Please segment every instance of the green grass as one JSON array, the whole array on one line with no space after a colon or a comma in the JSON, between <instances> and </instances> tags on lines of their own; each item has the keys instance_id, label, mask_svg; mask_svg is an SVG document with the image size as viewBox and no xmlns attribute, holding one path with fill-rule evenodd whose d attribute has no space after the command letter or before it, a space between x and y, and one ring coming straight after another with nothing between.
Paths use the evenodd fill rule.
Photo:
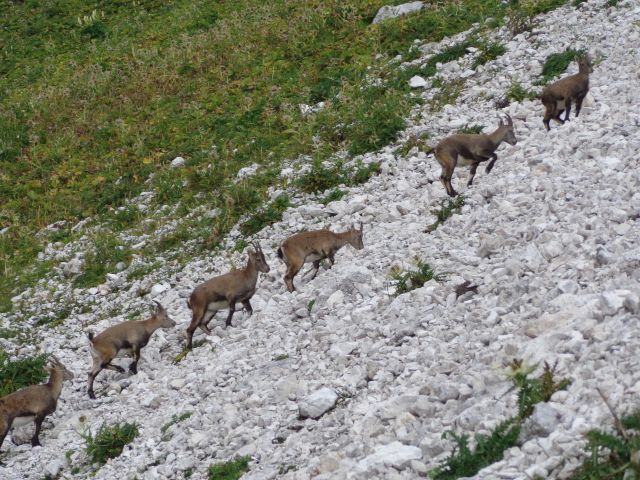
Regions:
<instances>
[{"instance_id":1,"label":"green grass","mask_svg":"<svg viewBox=\"0 0 640 480\"><path fill-rule=\"evenodd\" d=\"M436 8L371 26L371 19L386 0L307 1L275 0L271 2L186 0L87 3L79 0L41 2L0 0L3 17L0 44L12 46L0 50L0 95L3 99L0 121L0 229L10 229L0 237L0 310L10 310L10 298L34 283L51 269L52 262L36 262L37 255L56 234L40 237L34 234L50 223L66 219L70 225L85 218L108 225L114 234L137 225L148 216L127 202L146 189L156 193L149 207L178 205L177 218L204 204L223 213L214 219L188 218L183 226L149 247L147 254L180 249L190 240L201 250L214 248L242 216L255 214L267 200L268 188L278 182L278 172L283 160L309 155L324 161L341 149L356 155L381 148L396 139L414 102L407 86L387 64L398 53L415 58L414 39L432 42L468 29L487 18L502 19L509 7L499 0L465 0L437 3ZM108 251L102 268L95 257L74 284L80 288L101 283L118 252ZM236 184L236 171L253 163L260 164L259 174ZM464 54L463 44L434 56L430 62L447 61ZM324 110L304 116L297 105L325 101ZM169 163L178 154L186 159L185 167L172 169ZM541 11L558 1L528 1ZM458 95L457 86L439 100L441 105ZM60 242L81 235L65 230Z\"/></svg>"},{"instance_id":2,"label":"green grass","mask_svg":"<svg viewBox=\"0 0 640 480\"><path fill-rule=\"evenodd\" d=\"M255 234L264 228L273 224L281 220L283 212L291 205L289 197L287 194L281 194L266 206L252 216L240 226L240 230L243 235L248 236Z\"/></svg>"},{"instance_id":3,"label":"green grass","mask_svg":"<svg viewBox=\"0 0 640 480\"><path fill-rule=\"evenodd\" d=\"M431 99L430 106L430 110L433 112L438 112L446 105L454 105L464 86L464 81L458 78L457 80L434 82L433 87L438 86L441 90Z\"/></svg>"},{"instance_id":4,"label":"green grass","mask_svg":"<svg viewBox=\"0 0 640 480\"><path fill-rule=\"evenodd\" d=\"M139 433L137 424L133 423L123 423L115 424L110 426L104 423L93 437L90 431L83 435L87 445L86 450L88 456L92 463L103 465L110 459L118 457L122 452L124 446L130 443L137 437Z\"/></svg>"},{"instance_id":5,"label":"green grass","mask_svg":"<svg viewBox=\"0 0 640 480\"><path fill-rule=\"evenodd\" d=\"M161 427L160 431L162 435L163 439L167 431L170 427L191 417L193 412L188 411L178 415L173 415L170 421L165 424Z\"/></svg>"},{"instance_id":6,"label":"green grass","mask_svg":"<svg viewBox=\"0 0 640 480\"><path fill-rule=\"evenodd\" d=\"M222 463L218 463L210 466L208 470L208 480L239 480L245 472L249 469L249 463L252 459L248 456L244 456Z\"/></svg>"},{"instance_id":7,"label":"green grass","mask_svg":"<svg viewBox=\"0 0 640 480\"><path fill-rule=\"evenodd\" d=\"M528 91L518 82L513 82L510 87L508 91L506 96L507 100L512 101L521 102L526 99L532 100L538 97L534 92Z\"/></svg>"},{"instance_id":8,"label":"green grass","mask_svg":"<svg viewBox=\"0 0 640 480\"><path fill-rule=\"evenodd\" d=\"M458 133L469 134L481 134L484 128L484 125L466 125L466 126L459 129L458 128Z\"/></svg>"},{"instance_id":9,"label":"green grass","mask_svg":"<svg viewBox=\"0 0 640 480\"><path fill-rule=\"evenodd\" d=\"M331 202L340 200L345 196L347 192L338 188L332 189L329 193L319 200L321 204L327 204Z\"/></svg>"},{"instance_id":10,"label":"green grass","mask_svg":"<svg viewBox=\"0 0 640 480\"><path fill-rule=\"evenodd\" d=\"M439 209L437 209L432 212L436 217L436 222L427 227L426 231L431 232L435 230L449 218L455 213L459 213L462 207L465 203L465 199L463 195L459 195L453 199L449 199L444 202Z\"/></svg>"},{"instance_id":11,"label":"green grass","mask_svg":"<svg viewBox=\"0 0 640 480\"><path fill-rule=\"evenodd\" d=\"M371 163L366 165L360 162L353 167L346 167L342 161L326 165L318 159L316 159L309 170L295 181L295 186L301 191L305 193L320 193L332 189L334 193L339 185L350 186L355 186L366 182L374 175L380 173L380 165L377 163Z\"/></svg>"},{"instance_id":12,"label":"green grass","mask_svg":"<svg viewBox=\"0 0 640 480\"><path fill-rule=\"evenodd\" d=\"M570 381L566 378L557 380L555 375L556 365L552 367L545 362L542 373L537 377L530 376L537 367L524 367L522 360L514 359L509 366L510 370L508 376L513 384L513 388L518 390L517 401L518 413L501 422L493 429L489 435L479 434L474 435L475 444L472 449L469 445L470 435L448 431L443 434L443 438L451 437L456 445L448 458L444 460L440 466L430 472L430 477L435 480L453 480L463 477L472 477L483 468L502 459L505 451L516 445L522 423L525 419L531 415L536 404L542 402L547 402L556 391L563 390L569 385Z\"/></svg>"},{"instance_id":13,"label":"green grass","mask_svg":"<svg viewBox=\"0 0 640 480\"><path fill-rule=\"evenodd\" d=\"M395 295L400 295L421 287L430 280L443 281L446 275L435 273L430 265L423 260L416 257L415 261L416 265L416 270L403 271L397 267L393 268L391 272L391 278L394 283L395 281Z\"/></svg>"},{"instance_id":14,"label":"green grass","mask_svg":"<svg viewBox=\"0 0 640 480\"><path fill-rule=\"evenodd\" d=\"M637 453L640 449L640 409L620 418L620 422L614 431L592 430L586 434L588 455L581 466L571 475L570 480L600 480L604 479L619 480L626 478L637 478L640 473L640 466L637 460ZM630 472L636 475L631 475L625 472Z\"/></svg>"},{"instance_id":15,"label":"green grass","mask_svg":"<svg viewBox=\"0 0 640 480\"><path fill-rule=\"evenodd\" d=\"M474 62L471 68L475 69L479 66L496 59L503 55L506 51L506 47L504 45L497 43L493 43L483 42L479 45L480 51Z\"/></svg>"},{"instance_id":16,"label":"green grass","mask_svg":"<svg viewBox=\"0 0 640 480\"><path fill-rule=\"evenodd\" d=\"M95 286L105 282L105 274L111 272L115 272L115 267L117 263L122 262L127 266L131 259L131 252L129 248L114 235L110 233L106 233L95 237L93 244L93 250L89 252L86 257L82 273L75 277L73 281L74 286L81 288L86 288Z\"/></svg>"},{"instance_id":17,"label":"green grass","mask_svg":"<svg viewBox=\"0 0 640 480\"><path fill-rule=\"evenodd\" d=\"M48 356L44 354L15 360L11 360L9 354L0 348L0 397L7 395L27 386L41 383L48 378L48 374L44 368L46 364Z\"/></svg>"},{"instance_id":18,"label":"green grass","mask_svg":"<svg viewBox=\"0 0 640 480\"><path fill-rule=\"evenodd\" d=\"M585 54L585 50L575 50L567 47L564 52L551 54L546 58L542 69L541 78L535 83L539 85L545 85L552 79L565 72L569 65L579 57Z\"/></svg>"}]
</instances>

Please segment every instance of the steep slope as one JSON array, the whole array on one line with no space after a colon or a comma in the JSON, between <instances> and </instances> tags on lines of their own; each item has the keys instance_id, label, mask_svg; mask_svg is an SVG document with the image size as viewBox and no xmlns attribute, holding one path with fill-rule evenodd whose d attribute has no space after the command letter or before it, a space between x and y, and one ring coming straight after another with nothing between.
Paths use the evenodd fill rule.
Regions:
<instances>
[{"instance_id":1,"label":"steep slope","mask_svg":"<svg viewBox=\"0 0 640 480\"><path fill-rule=\"evenodd\" d=\"M363 160L382 162L382 173L337 202L305 205L286 212L283 221L257 234L273 269L260 280L251 319L237 314L234 328L223 330L220 317L214 335L177 365L170 363L179 352L190 314L184 301L196 283L228 268L228 258L199 258L166 281L171 288L156 295L179 324L173 332L158 332L144 352L137 377L105 373L96 380L97 401L87 399L83 375L64 388L54 423L42 436L44 449L9 444L0 477L10 479L41 478L45 469L63 465L63 478L73 478L65 453L84 479L83 441L78 432L97 429L102 422L137 421L141 434L123 454L98 470L94 478L182 478L184 470L193 469L192 478L205 478L208 464L247 454L254 459L246 478L413 478L438 464L451 445L441 439L442 431L485 432L514 411L514 400L500 368L515 356L532 363L558 360L558 371L574 382L549 403L560 415L554 431L546 438L532 438L474 478L557 478L577 464L584 430L610 422L610 415L594 389L598 385L620 412L635 407L640 387L637 320L640 290L640 201L637 153L640 149L640 96L637 91L640 35L640 3L627 1L614 8L594 0L577 9L570 5L543 17L535 31L507 41L507 53L471 74L472 54L439 70L448 81L464 77L465 88L454 106L445 106L440 112L418 111L406 136L429 132L434 141L464 125L484 124L489 131L497 121L493 104L516 79L526 85L536 78L545 57L566 47L585 48L601 60L591 78L591 94L580 116L546 134L542 126L542 106L537 102L514 103L503 110L514 118L518 145L500 147L498 161L490 176L479 172L471 189L463 188L468 172L460 167L453 184L467 198L464 208L431 234L423 231L433 220L432 211L445 197L435 159L413 150L404 158L389 147ZM339 229L359 220L365 223L365 249L341 249L335 266L310 282L296 279L300 292L286 294L274 250L282 239L299 229L329 226ZM84 331L92 316L72 319L46 336L43 345L77 373L88 369L89 356ZM394 264L409 267L414 256L424 258L439 272L448 272L448 279L395 298L388 273ZM318 419L298 420L298 401L324 386L339 393L338 406ZM133 291L118 292L117 303L125 313L148 304ZM465 278L480 285L478 294L455 299L454 287ZM161 426L187 410L193 414L162 433ZM114 306L83 293L102 313ZM429 54L461 37L425 47ZM91 328L98 331L117 320L109 317Z\"/></svg>"}]
</instances>

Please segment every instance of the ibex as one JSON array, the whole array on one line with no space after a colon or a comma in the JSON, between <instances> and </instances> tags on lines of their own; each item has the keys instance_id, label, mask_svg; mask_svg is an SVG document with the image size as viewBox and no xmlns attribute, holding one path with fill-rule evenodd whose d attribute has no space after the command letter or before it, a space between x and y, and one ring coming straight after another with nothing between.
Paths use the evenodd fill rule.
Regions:
<instances>
[{"instance_id":1,"label":"ibex","mask_svg":"<svg viewBox=\"0 0 640 480\"><path fill-rule=\"evenodd\" d=\"M137 374L137 364L140 358L140 350L147 345L153 333L159 328L170 328L176 325L159 302L155 302L157 306L152 316L144 321L127 321L110 327L95 337L89 331L88 336L91 343L90 347L93 364L92 368L88 375L88 393L90 398L95 399L93 384L96 377L102 369L108 369L123 373L125 369L111 363L121 350L126 353L132 353L134 358L129 367L130 372Z\"/></svg>"},{"instance_id":2,"label":"ibex","mask_svg":"<svg viewBox=\"0 0 640 480\"><path fill-rule=\"evenodd\" d=\"M545 87L540 97L545 107L545 111L543 123L547 131L551 130L549 125L551 118L562 124L569 120L572 99L575 99L576 105L576 117L579 115L583 101L589 90L589 75L593 70L590 57L586 55L578 59L579 73L570 76L555 82ZM564 120L560 119L561 114L566 111Z\"/></svg>"},{"instance_id":3,"label":"ibex","mask_svg":"<svg viewBox=\"0 0 640 480\"><path fill-rule=\"evenodd\" d=\"M35 422L35 432L31 440L32 446L40 446L39 435L44 418L55 411L57 406L57 401L61 393L63 382L74 378L73 373L68 370L53 356L47 369L50 375L47 384L34 385L23 388L0 399L0 449L9 430L33 421Z\"/></svg>"},{"instance_id":4,"label":"ibex","mask_svg":"<svg viewBox=\"0 0 640 480\"><path fill-rule=\"evenodd\" d=\"M497 159L495 152L503 140L514 146L517 142L511 117L507 115L507 125L501 120L497 129L492 134L454 134L440 141L435 150L435 156L442 168L440 179L450 197L455 197L458 193L452 188L451 180L454 170L459 161L464 166L470 165L470 177L466 186L471 186L478 166L482 162L491 159L486 168L486 173L490 173Z\"/></svg>"},{"instance_id":5,"label":"ibex","mask_svg":"<svg viewBox=\"0 0 640 480\"><path fill-rule=\"evenodd\" d=\"M228 308L229 312L226 321L226 327L231 326L231 321L236 309L236 303L241 302L251 317L253 312L250 301L255 292L259 272L268 273L270 269L260 246L256 243L252 243L254 250L248 252L248 261L244 269L235 270L213 278L197 286L192 293L187 303L192 312L192 320L187 329L187 348L192 348L192 338L195 331L198 327L206 334L211 334L208 325L218 310Z\"/></svg>"},{"instance_id":6,"label":"ibex","mask_svg":"<svg viewBox=\"0 0 640 480\"><path fill-rule=\"evenodd\" d=\"M312 262L315 270L312 279L316 277L320 267L320 262L326 258L332 267L335 261L334 256L339 249L348 244L359 250L363 248L363 226L361 222L359 230L353 226L345 232L335 233L325 229L321 230L304 232L295 234L283 241L277 252L278 257L282 259L287 267L287 271L284 278L285 285L290 293L296 289L292 281L305 263Z\"/></svg>"}]
</instances>

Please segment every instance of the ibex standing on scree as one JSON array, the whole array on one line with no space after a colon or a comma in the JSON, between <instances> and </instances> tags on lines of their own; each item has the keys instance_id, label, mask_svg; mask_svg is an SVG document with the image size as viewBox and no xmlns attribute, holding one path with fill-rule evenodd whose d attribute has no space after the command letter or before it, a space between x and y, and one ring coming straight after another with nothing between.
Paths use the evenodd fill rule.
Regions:
<instances>
[{"instance_id":1,"label":"ibex standing on scree","mask_svg":"<svg viewBox=\"0 0 640 480\"><path fill-rule=\"evenodd\" d=\"M467 186L471 186L478 166L482 162L491 159L486 168L486 173L490 173L497 159L495 152L503 140L512 145L517 143L511 117L507 115L508 124L504 124L501 119L498 127L492 134L454 134L440 141L435 150L435 156L442 168L440 179L450 197L455 197L458 193L452 188L451 180L454 170L459 161L464 166L470 165L470 176Z\"/></svg>"},{"instance_id":2,"label":"ibex standing on scree","mask_svg":"<svg viewBox=\"0 0 640 480\"><path fill-rule=\"evenodd\" d=\"M339 249L348 244L359 250L363 248L363 226L361 222L359 230L353 226L345 232L335 233L328 230L322 230L303 232L294 235L286 239L277 250L278 255L288 267L284 279L287 288L291 293L295 290L293 279L305 263L312 262L315 270L312 279L316 277L322 260L329 259L331 266L335 262L334 255Z\"/></svg>"},{"instance_id":3,"label":"ibex standing on scree","mask_svg":"<svg viewBox=\"0 0 640 480\"><path fill-rule=\"evenodd\" d=\"M40 446L39 435L44 418L55 411L57 406L57 401L61 393L63 382L74 378L73 373L68 370L53 356L47 369L50 374L49 381L45 384L29 386L12 393L0 399L0 449L7 434L12 428L20 426L30 422L35 422L35 431L31 441L32 446Z\"/></svg>"},{"instance_id":4,"label":"ibex standing on scree","mask_svg":"<svg viewBox=\"0 0 640 480\"><path fill-rule=\"evenodd\" d=\"M569 120L572 99L575 99L576 105L576 118L579 115L583 101L589 90L589 75L593 70L590 57L586 55L578 59L579 73L570 76L555 82L545 87L540 98L545 107L545 112L543 122L546 129L551 130L549 125L551 118L562 124ZM566 111L564 120L560 119L561 114Z\"/></svg>"},{"instance_id":5,"label":"ibex standing on scree","mask_svg":"<svg viewBox=\"0 0 640 480\"><path fill-rule=\"evenodd\" d=\"M160 328L170 328L176 325L160 303L156 302L156 307L154 313L149 319L138 321L128 321L117 324L108 328L98 335L94 337L93 333L89 332L88 337L90 341L90 350L93 362L92 368L88 375L88 394L90 398L95 399L93 384L96 377L102 369L110 369L124 374L124 368L111 363L120 351L133 354L134 359L129 367L130 373L137 374L137 364L140 358L140 350L147 345L153 333Z\"/></svg>"},{"instance_id":6,"label":"ibex standing on scree","mask_svg":"<svg viewBox=\"0 0 640 480\"><path fill-rule=\"evenodd\" d=\"M251 317L253 311L250 302L255 292L259 272L268 273L270 269L260 246L256 243L252 243L255 251L249 251L247 264L245 268L229 272L211 279L197 286L192 293L187 303L192 312L192 320L187 329L187 348L192 349L192 337L197 327L207 334L211 333L207 326L218 310L228 308L229 312L226 321L226 327L231 326L231 321L234 314L237 302L242 303Z\"/></svg>"}]
</instances>

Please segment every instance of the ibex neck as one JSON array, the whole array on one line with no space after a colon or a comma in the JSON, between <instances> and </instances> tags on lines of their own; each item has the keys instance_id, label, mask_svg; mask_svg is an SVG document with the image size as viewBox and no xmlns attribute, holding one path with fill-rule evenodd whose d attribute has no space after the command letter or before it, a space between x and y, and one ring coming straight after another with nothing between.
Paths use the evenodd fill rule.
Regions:
<instances>
[{"instance_id":1,"label":"ibex neck","mask_svg":"<svg viewBox=\"0 0 640 480\"><path fill-rule=\"evenodd\" d=\"M488 135L489 138L494 145L495 148L497 148L503 140L506 135L507 131L506 129L499 128L497 129L492 133Z\"/></svg>"},{"instance_id":2,"label":"ibex neck","mask_svg":"<svg viewBox=\"0 0 640 480\"><path fill-rule=\"evenodd\" d=\"M249 278L250 279L257 280L258 275L258 271L257 266L255 261L250 258L249 259L245 267L244 272L245 277Z\"/></svg>"},{"instance_id":3,"label":"ibex neck","mask_svg":"<svg viewBox=\"0 0 640 480\"><path fill-rule=\"evenodd\" d=\"M336 243L336 247L340 248L347 244L348 243L350 243L350 239L351 233L350 231L346 231L344 232L336 233L337 240Z\"/></svg>"},{"instance_id":4,"label":"ibex neck","mask_svg":"<svg viewBox=\"0 0 640 480\"><path fill-rule=\"evenodd\" d=\"M48 384L51 389L53 395L56 399L60 396L62 388L63 380L63 375L61 371L56 369L51 372L48 382Z\"/></svg>"}]
</instances>

